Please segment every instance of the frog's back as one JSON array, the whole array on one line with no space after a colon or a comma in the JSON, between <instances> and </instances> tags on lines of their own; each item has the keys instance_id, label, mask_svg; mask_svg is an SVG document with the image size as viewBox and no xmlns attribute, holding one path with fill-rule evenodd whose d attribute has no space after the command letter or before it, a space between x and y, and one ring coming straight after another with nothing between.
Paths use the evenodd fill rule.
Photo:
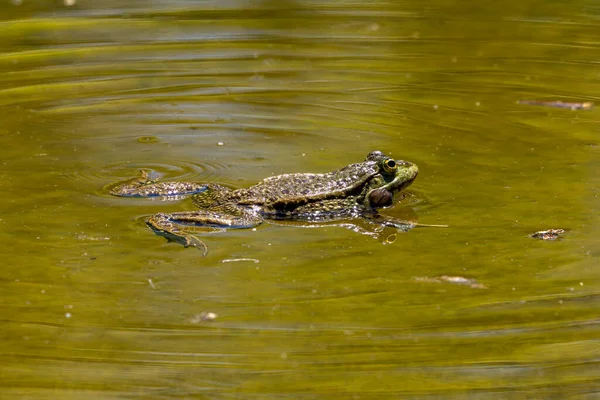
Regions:
<instances>
[{"instance_id":1,"label":"frog's back","mask_svg":"<svg viewBox=\"0 0 600 400\"><path fill-rule=\"evenodd\" d=\"M378 173L377 163L373 161L368 161L349 165L339 170L322 174L302 173L285 174L267 178L250 188L236 190L235 193L239 204L269 204L303 203L325 199L346 197L351 193L359 189L374 175Z\"/></svg>"}]
</instances>

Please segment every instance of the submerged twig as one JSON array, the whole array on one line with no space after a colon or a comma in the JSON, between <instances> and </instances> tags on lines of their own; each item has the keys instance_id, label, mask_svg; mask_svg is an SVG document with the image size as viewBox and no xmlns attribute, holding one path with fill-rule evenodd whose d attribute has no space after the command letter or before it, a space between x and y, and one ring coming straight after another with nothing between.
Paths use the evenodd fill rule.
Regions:
<instances>
[{"instance_id":1,"label":"submerged twig","mask_svg":"<svg viewBox=\"0 0 600 400\"><path fill-rule=\"evenodd\" d=\"M530 100L524 99L519 101L518 99L517 104L540 106L559 108L564 108L572 110L590 110L594 106L594 102L564 102L559 100L555 101L535 100Z\"/></svg>"}]
</instances>

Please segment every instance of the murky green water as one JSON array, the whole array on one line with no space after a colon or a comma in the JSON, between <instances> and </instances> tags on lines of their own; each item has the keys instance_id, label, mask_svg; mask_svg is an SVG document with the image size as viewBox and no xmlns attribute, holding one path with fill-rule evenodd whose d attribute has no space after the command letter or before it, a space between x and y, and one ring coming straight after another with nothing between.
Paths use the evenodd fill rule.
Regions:
<instances>
[{"instance_id":1,"label":"murky green water","mask_svg":"<svg viewBox=\"0 0 600 400\"><path fill-rule=\"evenodd\" d=\"M200 1L57 2L26 0L0 3L0 160L1 309L0 379L3 398L215 398L325 398L600 399L600 347L599 110L577 111L515 104L519 98L600 102L600 6L591 0L564 2L422 2ZM324 172L358 161L375 148L419 164L421 174L410 190L418 202L386 213L415 216L424 224L450 224L449 228L416 228L387 245L339 227L312 229L266 224L253 231L232 231L203 237L210 249L208 257L152 234L142 220L151 213L192 209L191 203L111 198L103 187L149 167L169 179L217 182L242 188L270 175L288 172ZM531 232L549 228L570 229L563 241L545 242L527 237ZM471 285L451 282L444 276L470 278ZM201 321L202 311L219 314L215 321Z\"/></svg>"}]
</instances>

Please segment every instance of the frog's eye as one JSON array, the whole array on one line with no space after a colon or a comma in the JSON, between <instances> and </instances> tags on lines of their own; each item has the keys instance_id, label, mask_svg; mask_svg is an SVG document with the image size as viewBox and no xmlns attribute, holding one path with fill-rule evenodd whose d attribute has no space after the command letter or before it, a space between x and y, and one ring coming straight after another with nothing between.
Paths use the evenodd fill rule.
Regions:
<instances>
[{"instance_id":1,"label":"frog's eye","mask_svg":"<svg viewBox=\"0 0 600 400\"><path fill-rule=\"evenodd\" d=\"M382 167L384 171L385 172L389 173L394 172L397 168L397 164L393 159L389 158L388 158L382 161Z\"/></svg>"}]
</instances>

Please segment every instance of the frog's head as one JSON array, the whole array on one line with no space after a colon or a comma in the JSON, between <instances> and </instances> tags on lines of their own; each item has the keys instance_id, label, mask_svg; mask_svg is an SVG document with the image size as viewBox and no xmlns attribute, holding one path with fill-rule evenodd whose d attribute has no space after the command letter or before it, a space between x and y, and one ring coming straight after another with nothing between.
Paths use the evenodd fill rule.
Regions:
<instances>
[{"instance_id":1,"label":"frog's head","mask_svg":"<svg viewBox=\"0 0 600 400\"><path fill-rule=\"evenodd\" d=\"M368 186L365 198L365 205L375 208L390 206L392 203L394 194L402 190L410 185L418 175L418 167L414 164L410 162L401 160L395 160L378 151L370 153L367 157L367 161L376 161L380 172L371 178L367 186Z\"/></svg>"}]
</instances>

